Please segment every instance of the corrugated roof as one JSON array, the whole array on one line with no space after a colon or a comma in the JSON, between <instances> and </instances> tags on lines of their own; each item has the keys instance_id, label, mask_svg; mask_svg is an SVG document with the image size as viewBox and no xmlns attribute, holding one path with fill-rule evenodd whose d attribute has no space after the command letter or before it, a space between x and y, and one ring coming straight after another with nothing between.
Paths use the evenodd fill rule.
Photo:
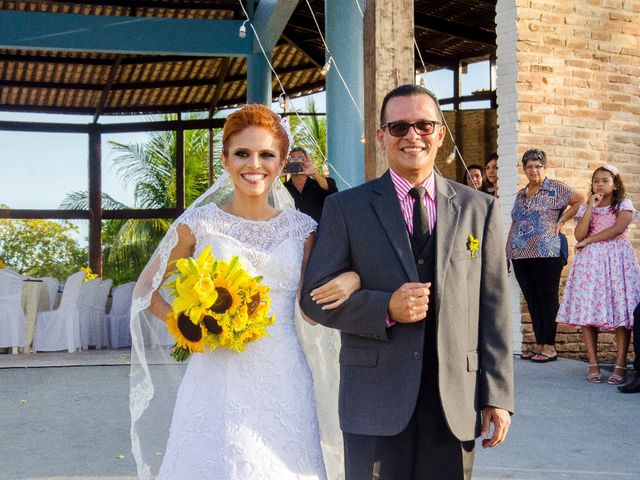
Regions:
<instances>
[{"instance_id":1,"label":"corrugated roof","mask_svg":"<svg viewBox=\"0 0 640 480\"><path fill-rule=\"evenodd\" d=\"M97 114L123 114L207 110L235 106L245 102L247 66L245 58L126 55L119 54L0 49L0 110L10 111ZM477 60L495 53L495 1L465 0L430 2L415 0L416 40L428 70L456 65L459 60ZM23 0L7 1L0 0L0 10L93 15L204 19L243 19L244 15L237 0L217 1L195 0L104 0L70 1ZM325 56L322 42L306 2L299 3L273 52L272 62L287 92L292 95L313 93L324 89L324 78L321 73ZM309 1L321 27L324 21L324 1ZM275 98L281 91L274 77L273 88ZM416 54L416 69L422 68Z\"/></svg>"}]
</instances>

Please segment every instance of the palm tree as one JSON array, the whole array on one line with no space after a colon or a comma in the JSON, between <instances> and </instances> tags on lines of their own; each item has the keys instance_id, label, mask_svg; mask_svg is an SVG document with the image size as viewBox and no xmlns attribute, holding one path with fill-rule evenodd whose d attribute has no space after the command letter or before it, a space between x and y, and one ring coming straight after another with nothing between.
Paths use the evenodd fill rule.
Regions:
<instances>
[{"instance_id":1,"label":"palm tree","mask_svg":"<svg viewBox=\"0 0 640 480\"><path fill-rule=\"evenodd\" d=\"M317 167L321 167L326 162L326 118L321 116L315 115L310 116L302 115L293 115L289 117L290 121L293 138L293 145L305 149L312 157ZM306 112L316 114L317 110L314 100L310 97L306 103Z\"/></svg>"},{"instance_id":2,"label":"palm tree","mask_svg":"<svg viewBox=\"0 0 640 480\"><path fill-rule=\"evenodd\" d=\"M148 141L142 144L124 144L117 142L109 142L116 156L113 161L117 176L126 186L132 186L134 193L134 208L154 209L159 208L174 208L176 204L175 170L176 166L176 132L152 132ZM130 280L135 280L169 227L172 219L149 219L105 220L102 228L103 251L103 275L113 279L117 283ZM185 181L184 187L186 204L192 203L208 186L208 162L209 136L207 130L189 130L184 132ZM70 192L60 206L64 209L88 209L88 192ZM214 129L213 156L218 159L214 165L214 176L219 175L222 169L219 159L221 151L220 136L222 130ZM104 209L117 209L132 208L103 193L102 204ZM175 120L175 116L165 116L163 120Z\"/></svg>"}]
</instances>

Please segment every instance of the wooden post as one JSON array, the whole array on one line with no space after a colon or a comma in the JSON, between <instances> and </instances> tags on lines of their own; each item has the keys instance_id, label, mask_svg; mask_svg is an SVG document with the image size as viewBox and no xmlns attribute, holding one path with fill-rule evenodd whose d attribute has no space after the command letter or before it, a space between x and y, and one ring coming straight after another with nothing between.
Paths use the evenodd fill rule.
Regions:
<instances>
[{"instance_id":1,"label":"wooden post","mask_svg":"<svg viewBox=\"0 0 640 480\"><path fill-rule=\"evenodd\" d=\"M92 271L98 275L102 275L101 228L102 217L101 188L101 134L98 125L91 125L89 129L89 163L88 167L89 205L90 214L89 223L89 265Z\"/></svg>"},{"instance_id":2,"label":"wooden post","mask_svg":"<svg viewBox=\"0 0 640 480\"><path fill-rule=\"evenodd\" d=\"M379 125L380 108L384 97L388 91L402 84L415 83L414 46L414 0L388 0L384 2L366 2L364 25L364 56L365 114L365 176L367 181L380 176L387 168L386 156L377 148L376 130Z\"/></svg>"}]
</instances>

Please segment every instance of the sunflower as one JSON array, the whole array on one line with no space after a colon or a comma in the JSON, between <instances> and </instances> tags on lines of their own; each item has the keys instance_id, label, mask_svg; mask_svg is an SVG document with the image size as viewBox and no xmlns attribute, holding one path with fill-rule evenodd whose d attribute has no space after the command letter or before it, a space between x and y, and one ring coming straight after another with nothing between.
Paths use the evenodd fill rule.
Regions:
<instances>
[{"instance_id":1,"label":"sunflower","mask_svg":"<svg viewBox=\"0 0 640 480\"><path fill-rule=\"evenodd\" d=\"M211 350L218 348L229 348L233 341L235 336L231 328L228 328L228 325L224 325L223 322L218 322L221 329L221 333L217 334L209 334L205 335L204 341L207 347Z\"/></svg>"},{"instance_id":2,"label":"sunflower","mask_svg":"<svg viewBox=\"0 0 640 480\"><path fill-rule=\"evenodd\" d=\"M201 324L203 324L208 332L215 335L219 335L222 333L223 329L219 322L212 315L206 314L202 319Z\"/></svg>"},{"instance_id":3,"label":"sunflower","mask_svg":"<svg viewBox=\"0 0 640 480\"><path fill-rule=\"evenodd\" d=\"M193 323L189 317L183 313L176 315L173 312L168 314L167 328L176 340L176 347L188 350L190 352L195 352L199 353L204 352L204 333L201 326Z\"/></svg>"},{"instance_id":4,"label":"sunflower","mask_svg":"<svg viewBox=\"0 0 640 480\"><path fill-rule=\"evenodd\" d=\"M218 314L227 314L231 315L235 314L242 301L240 294L240 289L226 278L218 277L213 282L215 286L216 298L210 307L211 311Z\"/></svg>"}]
</instances>

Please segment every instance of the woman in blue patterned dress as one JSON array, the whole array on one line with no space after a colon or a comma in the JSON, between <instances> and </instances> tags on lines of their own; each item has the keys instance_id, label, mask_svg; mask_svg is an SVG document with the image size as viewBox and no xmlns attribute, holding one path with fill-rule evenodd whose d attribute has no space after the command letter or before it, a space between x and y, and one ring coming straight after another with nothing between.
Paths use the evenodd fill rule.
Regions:
<instances>
[{"instance_id":1,"label":"woman in blue patterned dress","mask_svg":"<svg viewBox=\"0 0 640 480\"><path fill-rule=\"evenodd\" d=\"M519 285L527 303L536 340L534 349L523 352L521 357L539 363L544 363L555 360L558 356L555 347L556 325L555 319L559 307L558 292L561 272L565 262L561 257L559 234L564 223L573 217L584 200L584 196L562 182L546 178L547 157L544 151L537 149L530 149L522 156L522 165L529 184L517 193L512 212L512 222L507 241L507 257L511 262Z\"/></svg>"}]
</instances>

